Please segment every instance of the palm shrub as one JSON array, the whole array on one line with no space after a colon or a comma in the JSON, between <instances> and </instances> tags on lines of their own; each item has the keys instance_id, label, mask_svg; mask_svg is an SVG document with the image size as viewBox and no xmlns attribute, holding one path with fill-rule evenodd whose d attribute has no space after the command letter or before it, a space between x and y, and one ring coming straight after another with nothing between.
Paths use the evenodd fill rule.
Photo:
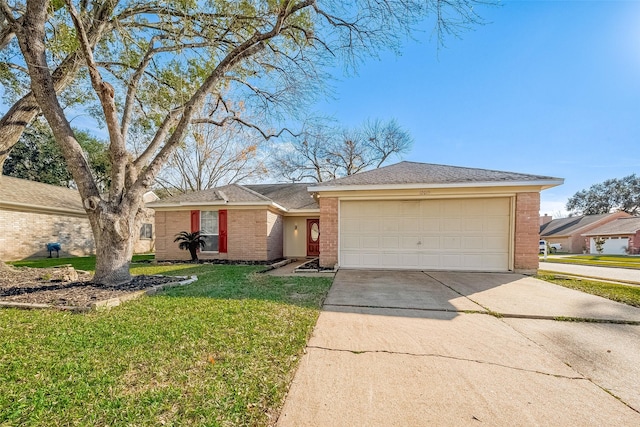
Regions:
<instances>
[{"instance_id":1,"label":"palm shrub","mask_svg":"<svg viewBox=\"0 0 640 427\"><path fill-rule=\"evenodd\" d=\"M191 255L191 261L198 261L197 252L197 248L205 248L205 240L201 236L199 231L191 232L183 231L175 235L174 242L179 242L179 248L183 250L187 250L188 249Z\"/></svg>"}]
</instances>

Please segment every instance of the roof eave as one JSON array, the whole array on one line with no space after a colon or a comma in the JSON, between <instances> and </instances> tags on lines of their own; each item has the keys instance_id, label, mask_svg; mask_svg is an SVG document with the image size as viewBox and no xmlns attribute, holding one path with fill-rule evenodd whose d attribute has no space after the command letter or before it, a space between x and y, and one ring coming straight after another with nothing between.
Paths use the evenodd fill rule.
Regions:
<instances>
[{"instance_id":1,"label":"roof eave","mask_svg":"<svg viewBox=\"0 0 640 427\"><path fill-rule=\"evenodd\" d=\"M221 207L226 206L247 206L274 207L280 210L287 212L287 208L281 205L271 201L249 202L239 202L211 201L207 202L187 201L182 202L172 203L159 203L155 202L146 204L146 207L151 208L163 208L190 207L213 206Z\"/></svg>"},{"instance_id":2,"label":"roof eave","mask_svg":"<svg viewBox=\"0 0 640 427\"><path fill-rule=\"evenodd\" d=\"M539 187L543 190L564 184L564 179L550 179L548 180L522 181L500 181L478 182L442 183L421 183L399 184L385 184L343 185L311 186L306 189L310 192L350 191L385 190L417 189L432 188L460 188L483 187L520 187L524 186L531 187Z\"/></svg>"},{"instance_id":3,"label":"roof eave","mask_svg":"<svg viewBox=\"0 0 640 427\"><path fill-rule=\"evenodd\" d=\"M86 211L78 209L73 209L53 207L43 206L39 205L22 203L14 202L0 202L0 208L4 207L11 210L23 210L35 212L49 213L54 214L58 213L61 214L65 214L77 216L86 216Z\"/></svg>"}]
</instances>

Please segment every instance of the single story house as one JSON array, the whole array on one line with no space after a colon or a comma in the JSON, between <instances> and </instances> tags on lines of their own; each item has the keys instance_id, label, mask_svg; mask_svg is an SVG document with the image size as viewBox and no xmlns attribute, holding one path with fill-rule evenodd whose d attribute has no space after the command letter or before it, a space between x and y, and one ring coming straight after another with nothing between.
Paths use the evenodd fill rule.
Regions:
<instances>
[{"instance_id":1,"label":"single story house","mask_svg":"<svg viewBox=\"0 0 640 427\"><path fill-rule=\"evenodd\" d=\"M61 244L60 256L70 255L77 256L89 255L95 253L95 246L91 227L77 190L6 176L0 176L0 260L10 261L33 257L49 256L45 244L56 242ZM153 251L153 211L149 210L139 238L136 242L135 251L139 253ZM145 201L150 202L158 197L150 192L145 195Z\"/></svg>"},{"instance_id":2,"label":"single story house","mask_svg":"<svg viewBox=\"0 0 640 427\"><path fill-rule=\"evenodd\" d=\"M597 254L596 241L597 237L604 238L602 254L640 254L640 217L627 217L617 219L599 227L593 229L583 235L586 239L586 243L591 254Z\"/></svg>"},{"instance_id":3,"label":"single story house","mask_svg":"<svg viewBox=\"0 0 640 427\"><path fill-rule=\"evenodd\" d=\"M561 178L479 169L411 162L399 163L327 182L308 184L231 185L182 195L148 204L156 213L156 256L157 260L188 259L189 254L172 241L179 231L201 231L207 242L200 259L270 260L286 257L319 256L322 267L362 268L532 272L538 268L538 250L540 191L564 183Z\"/></svg>"},{"instance_id":4,"label":"single story house","mask_svg":"<svg viewBox=\"0 0 640 427\"><path fill-rule=\"evenodd\" d=\"M621 212L611 213L596 215L575 216L550 220L545 223L540 226L540 239L546 240L550 243L560 243L562 246L562 252L575 253L583 253L589 249L589 245L585 243L584 233L620 218L630 217L629 213Z\"/></svg>"}]
</instances>

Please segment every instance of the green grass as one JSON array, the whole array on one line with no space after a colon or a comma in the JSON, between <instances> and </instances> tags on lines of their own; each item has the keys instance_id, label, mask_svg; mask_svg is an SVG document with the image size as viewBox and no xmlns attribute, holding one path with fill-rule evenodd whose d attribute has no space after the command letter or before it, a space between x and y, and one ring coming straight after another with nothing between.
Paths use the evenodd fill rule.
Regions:
<instances>
[{"instance_id":1,"label":"green grass","mask_svg":"<svg viewBox=\"0 0 640 427\"><path fill-rule=\"evenodd\" d=\"M589 265L598 266L631 268L640 269L640 256L612 255L576 255L559 258L551 257L547 258L546 262L562 263L567 264Z\"/></svg>"},{"instance_id":2,"label":"green grass","mask_svg":"<svg viewBox=\"0 0 640 427\"><path fill-rule=\"evenodd\" d=\"M130 302L107 312L77 314L55 311L0 310L0 426L106 426L209 425L213 426L266 425L274 421L331 281L325 278L273 277L255 273L262 267L178 264L166 266L134 264L131 271L136 274L197 274L200 279L196 283ZM88 261L64 262L89 266Z\"/></svg>"},{"instance_id":3,"label":"green grass","mask_svg":"<svg viewBox=\"0 0 640 427\"><path fill-rule=\"evenodd\" d=\"M545 271L538 271L537 278L562 286L591 294L596 295L615 301L637 307L640 307L640 286L622 285L609 283L588 279L574 279L551 272Z\"/></svg>"}]
</instances>

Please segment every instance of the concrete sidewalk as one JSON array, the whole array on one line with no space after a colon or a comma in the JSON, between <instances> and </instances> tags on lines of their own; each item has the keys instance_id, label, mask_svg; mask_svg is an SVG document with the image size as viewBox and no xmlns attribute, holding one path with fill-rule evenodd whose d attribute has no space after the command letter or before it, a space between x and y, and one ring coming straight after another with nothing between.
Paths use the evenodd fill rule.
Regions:
<instances>
[{"instance_id":1,"label":"concrete sidewalk","mask_svg":"<svg viewBox=\"0 0 640 427\"><path fill-rule=\"evenodd\" d=\"M429 425L594 425L640 425L638 391L640 326L559 322L550 320L502 319L486 314L487 310L515 315L532 315L607 318L618 320L640 319L640 310L620 305L523 276L508 274L409 272L369 272L340 270L337 275L288 395L278 422L278 426ZM605 328L593 338L593 329ZM606 370L599 366L613 361Z\"/></svg>"},{"instance_id":2,"label":"concrete sidewalk","mask_svg":"<svg viewBox=\"0 0 640 427\"><path fill-rule=\"evenodd\" d=\"M640 285L640 270L634 269L606 267L579 265L548 262L539 262L539 269L549 271L580 276L628 283Z\"/></svg>"}]
</instances>

